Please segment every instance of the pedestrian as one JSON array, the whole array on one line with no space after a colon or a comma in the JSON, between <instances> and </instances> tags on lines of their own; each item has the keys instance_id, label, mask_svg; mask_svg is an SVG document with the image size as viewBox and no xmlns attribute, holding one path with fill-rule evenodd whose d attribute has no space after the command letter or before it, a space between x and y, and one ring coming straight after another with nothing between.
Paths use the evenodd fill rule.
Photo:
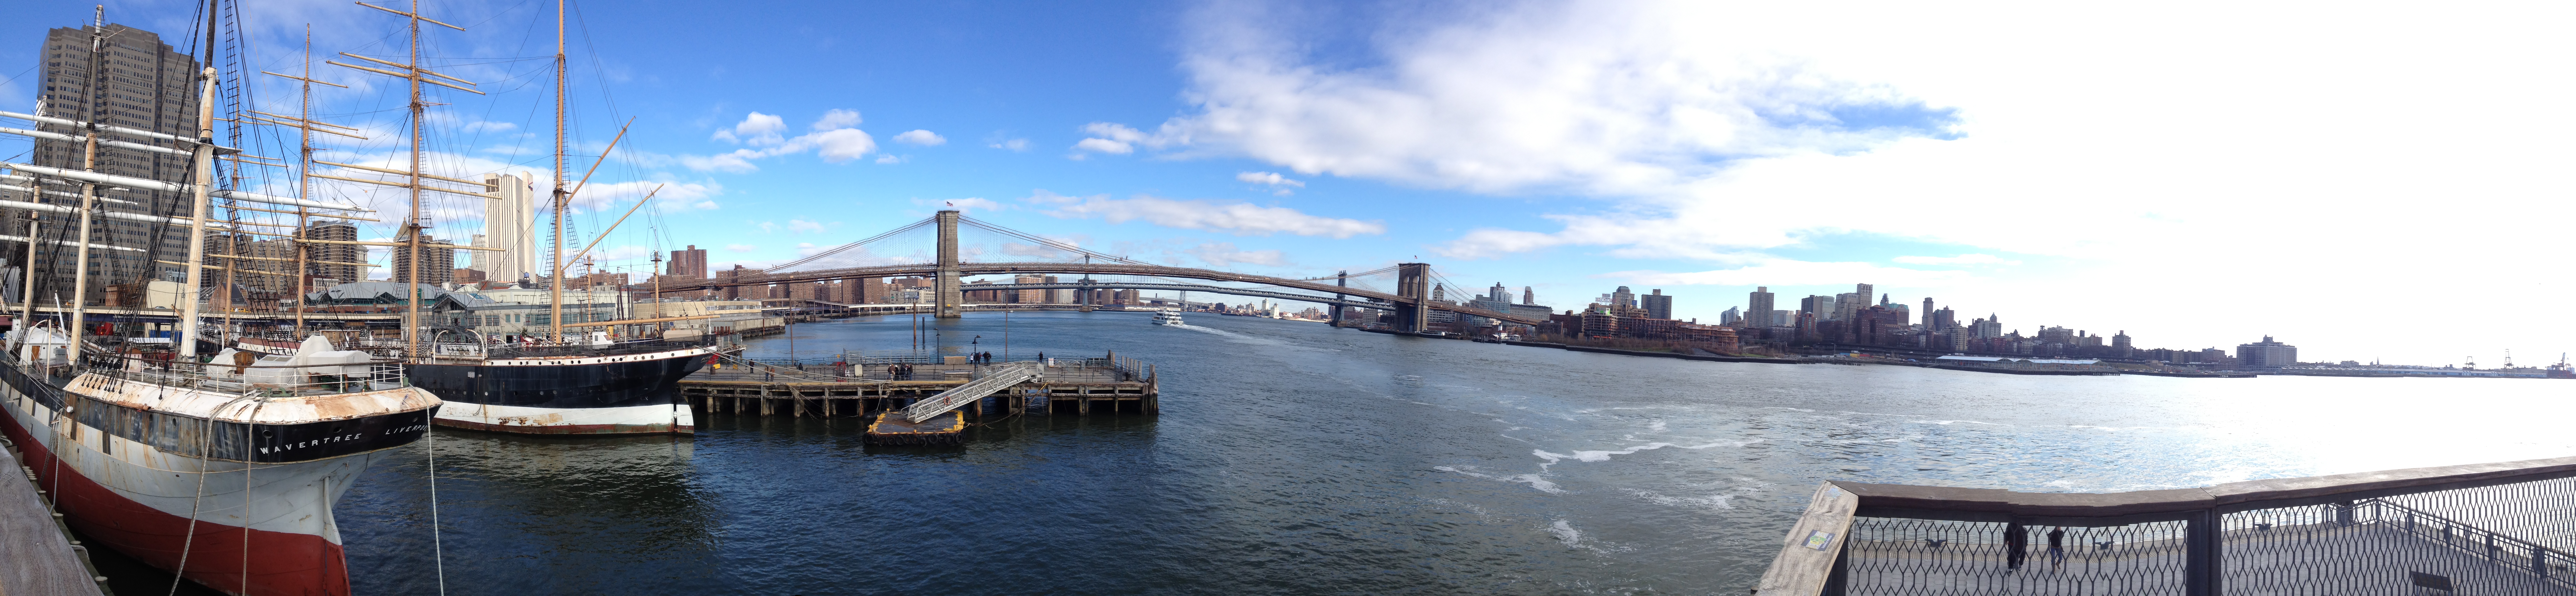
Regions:
<instances>
[{"instance_id":1,"label":"pedestrian","mask_svg":"<svg viewBox=\"0 0 2576 596\"><path fill-rule=\"evenodd\" d=\"M2055 527L2047 534L2048 540L2048 547L2047 554L2052 558L2052 569L2062 567L2066 555L2063 549L2063 542L2065 533L2062 527Z\"/></svg>"},{"instance_id":2,"label":"pedestrian","mask_svg":"<svg viewBox=\"0 0 2576 596\"><path fill-rule=\"evenodd\" d=\"M2027 530L2017 522L2010 522L2004 533L2004 540L2008 565L2008 569L2018 570L2025 560L2028 543Z\"/></svg>"}]
</instances>

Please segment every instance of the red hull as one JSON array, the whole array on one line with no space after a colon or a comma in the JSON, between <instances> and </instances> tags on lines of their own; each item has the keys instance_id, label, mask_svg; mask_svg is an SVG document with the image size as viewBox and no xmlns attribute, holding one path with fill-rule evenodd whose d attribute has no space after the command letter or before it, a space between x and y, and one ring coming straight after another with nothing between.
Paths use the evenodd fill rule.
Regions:
<instances>
[{"instance_id":1,"label":"red hull","mask_svg":"<svg viewBox=\"0 0 2576 596\"><path fill-rule=\"evenodd\" d=\"M197 520L191 541L189 520L125 498L95 481L67 470L57 476L53 455L8 414L0 414L0 430L21 448L27 466L34 468L44 489L58 492L58 509L73 529L142 563L165 570L178 569L183 547L187 549L184 578L226 593L247 596L342 596L350 593L343 547L316 535L255 530ZM252 555L245 559L245 546Z\"/></svg>"}]
</instances>

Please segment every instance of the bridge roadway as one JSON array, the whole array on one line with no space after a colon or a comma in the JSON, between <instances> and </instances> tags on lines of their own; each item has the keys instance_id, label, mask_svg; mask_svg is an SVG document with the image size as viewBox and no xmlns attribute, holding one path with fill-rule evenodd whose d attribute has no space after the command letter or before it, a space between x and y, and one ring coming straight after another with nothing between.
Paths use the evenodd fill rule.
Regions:
<instances>
[{"instance_id":1,"label":"bridge roadway","mask_svg":"<svg viewBox=\"0 0 2576 596\"><path fill-rule=\"evenodd\" d=\"M1365 298L1370 301L1336 300L1329 296L1317 296L1259 290L1183 284L1158 284L1100 281L1092 283L1008 284L960 285L960 291L1056 288L1168 289L1266 297L1356 307L1386 309L1397 305L1418 306L1534 326L1548 322L1543 319L1403 296L1313 280L1300 280L1193 268L1109 263L1041 262L959 262L959 275L1058 274L1111 275L1180 278L1267 285ZM860 278L933 277L939 273L939 265L926 263L766 273L694 284L665 282L660 291L672 292Z\"/></svg>"}]
</instances>

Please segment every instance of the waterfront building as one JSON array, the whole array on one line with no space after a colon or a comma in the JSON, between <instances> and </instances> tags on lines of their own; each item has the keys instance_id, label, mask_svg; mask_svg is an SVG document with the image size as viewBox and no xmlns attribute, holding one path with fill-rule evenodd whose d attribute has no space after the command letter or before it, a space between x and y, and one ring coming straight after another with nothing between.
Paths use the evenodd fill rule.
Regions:
<instances>
[{"instance_id":1,"label":"waterfront building","mask_svg":"<svg viewBox=\"0 0 2576 596\"><path fill-rule=\"evenodd\" d=\"M1637 297L1642 301L1641 308L1646 311L1647 318L1662 319L1672 319L1671 296L1662 294L1660 289L1653 289L1650 294Z\"/></svg>"},{"instance_id":2,"label":"waterfront building","mask_svg":"<svg viewBox=\"0 0 2576 596\"><path fill-rule=\"evenodd\" d=\"M1749 294L1746 315L1745 326L1753 328L1766 328L1779 325L1782 321L1774 316L1779 311L1775 310L1774 295L1768 291L1766 287L1759 287Z\"/></svg>"},{"instance_id":3,"label":"waterfront building","mask_svg":"<svg viewBox=\"0 0 2576 596\"><path fill-rule=\"evenodd\" d=\"M2112 347L2124 352L2133 349L2132 337L2126 335L2124 330L2120 330L2112 339Z\"/></svg>"},{"instance_id":4,"label":"waterfront building","mask_svg":"<svg viewBox=\"0 0 2576 596\"><path fill-rule=\"evenodd\" d=\"M2266 336L2259 342L2241 344L2237 347L2236 356L2240 368L2276 368L2298 364L2296 347L2275 341L2272 336Z\"/></svg>"},{"instance_id":5,"label":"waterfront building","mask_svg":"<svg viewBox=\"0 0 2576 596\"><path fill-rule=\"evenodd\" d=\"M1731 307L1726 310L1721 312L1719 324L1722 326L1736 326L1741 321L1742 317L1738 308Z\"/></svg>"},{"instance_id":6,"label":"waterfront building","mask_svg":"<svg viewBox=\"0 0 2576 596\"><path fill-rule=\"evenodd\" d=\"M1800 300L1799 313L1801 317L1810 316L1820 320L1830 319L1835 306L1835 298L1829 296L1811 295Z\"/></svg>"},{"instance_id":7,"label":"waterfront building","mask_svg":"<svg viewBox=\"0 0 2576 596\"><path fill-rule=\"evenodd\" d=\"M697 248L689 244L687 249L675 251L671 254L670 274L681 279L707 279L710 274L708 267L706 250Z\"/></svg>"},{"instance_id":8,"label":"waterfront building","mask_svg":"<svg viewBox=\"0 0 2576 596\"><path fill-rule=\"evenodd\" d=\"M424 263L417 280L412 279L413 250L409 245L411 231L397 236L393 241L405 246L389 247L393 261L392 275L387 281L399 283L411 283L415 281L427 285L452 283L456 249L418 248L419 257ZM420 240L422 245L438 244L442 243L438 238L424 236Z\"/></svg>"}]
</instances>

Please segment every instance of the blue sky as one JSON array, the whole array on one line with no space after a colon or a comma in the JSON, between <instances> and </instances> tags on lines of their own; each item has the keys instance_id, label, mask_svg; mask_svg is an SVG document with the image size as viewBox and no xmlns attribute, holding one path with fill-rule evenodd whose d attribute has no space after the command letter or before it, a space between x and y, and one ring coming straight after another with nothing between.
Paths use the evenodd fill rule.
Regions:
<instances>
[{"instance_id":1,"label":"blue sky","mask_svg":"<svg viewBox=\"0 0 2576 596\"><path fill-rule=\"evenodd\" d=\"M1677 294L1679 316L1711 319L1762 284L1785 304L1867 282L1911 305L1925 297L2030 333L2043 324L2134 335L2147 347L2202 348L2278 336L2321 358L2447 363L2515 348L2526 361L2566 349L2571 324L2544 317L2414 332L2409 313L2520 295L2540 304L2568 289L2554 269L2566 216L2567 112L2542 102L2567 90L2548 70L2569 43L2535 24L2559 18L2524 5L2467 5L2439 13L2179 4L2150 14L2006 5L1813 7L1712 3L760 3L757 10L712 10L703 2L583 4L572 27L577 141L593 155L628 117L636 123L584 202L578 228L597 231L657 184L656 206L601 243L611 266L640 268L646 251L698 244L718 263L771 264L896 227L954 201L978 218L1156 262L1304 276L1421 258L1463 286L1535 286L1542 302L1570 309L1619 284ZM427 13L471 31L429 30L431 63L494 94L440 94L434 167L455 175L544 169L550 2L426 2ZM399 19L345 2L251 2L259 69L291 71L303 23L314 23L317 51L388 57ZM22 74L46 28L86 22L90 3L37 2L0 34L0 103L24 110L35 94ZM382 78L317 64L326 78L363 87L322 92L324 118L398 138L399 94ZM186 38L187 3L110 2L109 20ZM480 215L456 203L436 204L440 228L470 234ZM928 245L926 237L898 239L862 258L893 262ZM294 90L272 79L253 91L264 105L291 110ZM392 147L381 140L337 145L344 159L384 159ZM321 193L399 211L398 199L334 186Z\"/></svg>"}]
</instances>

